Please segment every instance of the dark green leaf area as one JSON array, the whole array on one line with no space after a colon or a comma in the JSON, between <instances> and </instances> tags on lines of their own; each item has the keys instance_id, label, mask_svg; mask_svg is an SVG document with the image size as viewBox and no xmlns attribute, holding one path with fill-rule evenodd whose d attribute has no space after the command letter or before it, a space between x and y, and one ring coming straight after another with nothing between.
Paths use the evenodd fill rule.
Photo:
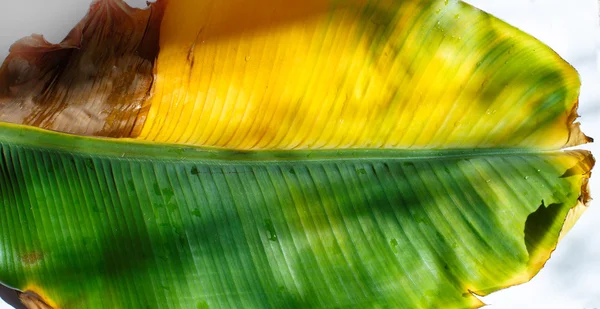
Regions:
<instances>
[{"instance_id":1,"label":"dark green leaf area","mask_svg":"<svg viewBox=\"0 0 600 309\"><path fill-rule=\"evenodd\" d=\"M488 155L418 156L404 157L405 152L378 157L338 158L334 151L315 159L260 160L261 155L248 154L252 159L161 160L156 158L122 158L118 156L95 156L2 144L0 151L0 277L13 287L36 286L48 296L74 308L240 308L405 307L416 302L424 307L439 307L446 303L474 304L470 291L494 289L524 269L530 253L550 225L549 235L557 232L554 222L576 203L579 193L572 177L561 177L566 169L558 168L566 157L577 153L525 153ZM551 206L540 208L540 200Z\"/></svg>"}]
</instances>

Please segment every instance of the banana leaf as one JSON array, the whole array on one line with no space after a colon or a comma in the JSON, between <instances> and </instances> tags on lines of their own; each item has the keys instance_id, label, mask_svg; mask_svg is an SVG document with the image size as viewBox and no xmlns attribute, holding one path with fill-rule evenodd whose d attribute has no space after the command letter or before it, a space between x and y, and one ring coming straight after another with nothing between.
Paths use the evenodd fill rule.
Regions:
<instances>
[{"instance_id":1,"label":"banana leaf","mask_svg":"<svg viewBox=\"0 0 600 309\"><path fill-rule=\"evenodd\" d=\"M180 0L158 1L145 10L132 9L119 0L96 0L87 15L60 44L51 44L35 34L16 43L0 70L0 131L0 282L16 290L27 308L475 308L485 305L476 297L530 280L541 269L562 237L583 213L590 198L586 187L595 161L589 151L560 149L592 141L581 133L575 120L580 85L577 72L544 44L501 21L462 2L427 0L310 0L302 1Z\"/></svg>"}]
</instances>

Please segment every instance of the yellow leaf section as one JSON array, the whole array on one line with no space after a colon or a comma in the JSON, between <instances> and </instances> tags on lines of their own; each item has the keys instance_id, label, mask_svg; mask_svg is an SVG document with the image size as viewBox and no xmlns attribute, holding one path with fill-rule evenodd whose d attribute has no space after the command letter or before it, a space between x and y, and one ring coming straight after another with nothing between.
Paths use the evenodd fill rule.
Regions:
<instances>
[{"instance_id":1,"label":"yellow leaf section","mask_svg":"<svg viewBox=\"0 0 600 309\"><path fill-rule=\"evenodd\" d=\"M586 210L587 210L588 206L584 205L583 203L579 202L574 208L570 209L565 220L564 224L559 236L558 242L561 242L562 240L573 227Z\"/></svg>"},{"instance_id":2,"label":"yellow leaf section","mask_svg":"<svg viewBox=\"0 0 600 309\"><path fill-rule=\"evenodd\" d=\"M575 124L579 79L574 69L542 43L497 19L462 2L422 0L393 1L387 0L304 0L300 1L262 0L180 0L168 2L161 28L160 51L155 70L156 78L145 124L133 136L144 140L249 149L390 148L433 148L530 147L555 149L588 141Z\"/></svg>"}]
</instances>

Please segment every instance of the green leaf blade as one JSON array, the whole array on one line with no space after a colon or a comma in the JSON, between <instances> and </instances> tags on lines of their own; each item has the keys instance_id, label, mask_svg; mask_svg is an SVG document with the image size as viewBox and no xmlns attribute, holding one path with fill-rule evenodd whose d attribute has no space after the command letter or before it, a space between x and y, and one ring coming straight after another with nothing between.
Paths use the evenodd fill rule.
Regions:
<instances>
[{"instance_id":1,"label":"green leaf blade","mask_svg":"<svg viewBox=\"0 0 600 309\"><path fill-rule=\"evenodd\" d=\"M226 150L195 148L181 152L176 159L157 159L150 157L123 157L111 149L113 141L80 138L82 150L63 151L73 137L29 129L20 143L2 143L0 167L4 216L0 225L16 229L1 236L0 274L11 287L35 292L63 307L163 308L205 305L216 308L391 306L396 307L470 307L482 305L470 292L486 293L527 280L541 267L554 247L568 212L584 200L581 189L592 163L589 153L582 151L552 152L531 152L508 150L437 152L370 151L293 153L296 158L277 158L279 152L250 152L239 155ZM122 142L124 150L147 149L149 153L171 153L171 147ZM39 134L54 142L44 147L22 146ZM14 127L4 128L2 140L9 140ZM93 155L85 152L90 147L106 150Z\"/></svg>"}]
</instances>

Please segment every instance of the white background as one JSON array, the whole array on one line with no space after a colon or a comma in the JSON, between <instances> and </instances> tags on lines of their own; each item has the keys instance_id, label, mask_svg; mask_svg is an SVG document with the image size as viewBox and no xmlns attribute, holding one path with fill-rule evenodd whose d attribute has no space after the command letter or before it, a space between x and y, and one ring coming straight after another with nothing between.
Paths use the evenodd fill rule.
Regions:
<instances>
[{"instance_id":1,"label":"white background","mask_svg":"<svg viewBox=\"0 0 600 309\"><path fill-rule=\"evenodd\" d=\"M600 141L600 30L598 16L599 9L597 0L466 0L470 3L499 17L533 35L553 48L579 71L583 82L580 103L580 112L583 131ZM530 283L500 291L483 299L493 309L537 308L550 309L600 309L600 201L599 197L591 206L560 245L544 269ZM0 0L0 62L6 57L10 45L19 38L35 33L41 33L51 42L59 42L66 34L86 13L90 0ZM600 163L596 175L591 179L592 195L600 196ZM140 7L145 6L145 0L127 0L130 4ZM590 149L600 157L600 147L594 144L582 148ZM0 309L11 308L0 300Z\"/></svg>"}]
</instances>

